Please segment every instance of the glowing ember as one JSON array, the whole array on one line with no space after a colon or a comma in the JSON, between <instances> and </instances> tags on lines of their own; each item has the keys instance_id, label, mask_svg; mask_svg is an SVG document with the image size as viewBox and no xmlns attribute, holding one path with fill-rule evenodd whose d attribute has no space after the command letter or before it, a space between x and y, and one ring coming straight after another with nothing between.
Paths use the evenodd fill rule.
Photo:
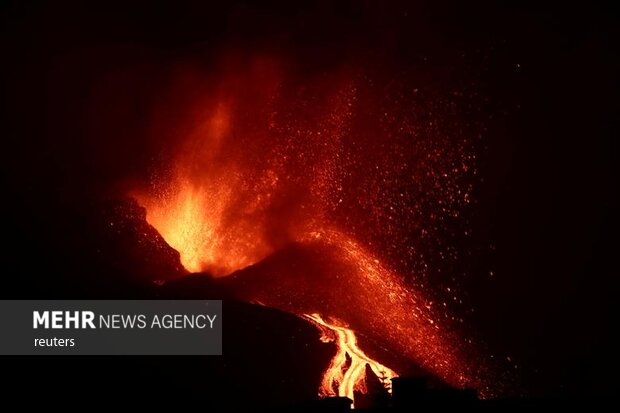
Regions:
<instances>
[{"instance_id":1,"label":"glowing ember","mask_svg":"<svg viewBox=\"0 0 620 413\"><path fill-rule=\"evenodd\" d=\"M354 391L366 393L366 366L368 364L387 390L391 393L391 378L398 376L394 371L367 356L358 346L355 334L352 330L343 326L336 322L328 323L318 314L304 315L316 324L322 332L321 340L325 342L335 341L337 348L337 352L324 374L319 392L321 397L334 396L343 396L354 400Z\"/></svg>"}]
</instances>

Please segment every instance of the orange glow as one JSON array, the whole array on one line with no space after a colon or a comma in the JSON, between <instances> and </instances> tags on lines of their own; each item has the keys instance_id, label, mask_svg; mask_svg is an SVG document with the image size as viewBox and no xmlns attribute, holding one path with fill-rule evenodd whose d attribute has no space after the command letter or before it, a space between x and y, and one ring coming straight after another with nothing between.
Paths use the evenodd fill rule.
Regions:
<instances>
[{"instance_id":1,"label":"orange glow","mask_svg":"<svg viewBox=\"0 0 620 413\"><path fill-rule=\"evenodd\" d=\"M278 184L278 178L271 170L266 170L260 177L249 174L243 168L243 160L236 158L237 146L231 139L231 121L229 111L225 104L219 101L212 105L212 114L201 114L194 129L177 155L172 179L159 189L156 194L138 193L133 194L147 210L146 219L180 255L183 266L191 272L208 272L215 276L222 276L252 264L265 257L272 249L264 234L266 230L262 212L271 202L270 194Z\"/></svg>"},{"instance_id":2,"label":"orange glow","mask_svg":"<svg viewBox=\"0 0 620 413\"><path fill-rule=\"evenodd\" d=\"M200 90L201 79L189 82L181 76L180 96L192 96L178 108L182 113L160 121L155 130L175 144L165 147L169 158L148 187L132 194L147 211L147 220L180 255L183 266L191 272L207 272L229 285L237 297L309 318L336 342L339 350L323 380L320 393L352 396L353 390L363 390L366 363L380 377L393 377L396 373L364 354L356 344L356 330L454 386L477 388L483 395L491 392L485 363L479 361L471 346L457 333L460 320L451 314L445 301L427 290L434 271L441 272L441 262L455 253L441 242L450 222L458 216L460 206L468 203L472 185L465 185L473 158L460 146L443 139L447 134L427 130L428 119L411 115L412 105L400 97L390 104L379 103L384 91L372 92L371 86L361 93L349 74L289 80L288 84L275 65L260 59L238 68L228 68ZM275 265L271 259L289 248L299 248ZM415 237L433 242L418 250ZM436 270L426 263L426 256L437 258ZM236 271L245 270L245 277L236 283ZM345 369L346 354L353 364ZM165 129L166 121L177 126ZM358 96L366 96L363 107Z\"/></svg>"},{"instance_id":3,"label":"orange glow","mask_svg":"<svg viewBox=\"0 0 620 413\"><path fill-rule=\"evenodd\" d=\"M320 397L337 396L347 397L354 401L354 391L366 393L366 365L369 365L372 370L381 381L386 389L391 392L391 379L398 376L394 371L367 356L358 346L354 331L336 322L327 323L319 314L304 315L316 324L322 332L321 340L325 342L335 341L337 347L337 351L323 377L319 391ZM348 355L350 362L346 359Z\"/></svg>"},{"instance_id":4,"label":"orange glow","mask_svg":"<svg viewBox=\"0 0 620 413\"><path fill-rule=\"evenodd\" d=\"M183 114L187 124L182 128L175 128L167 134L182 134L171 160L172 167L163 177L159 176L149 190L137 191L132 194L147 211L147 220L180 254L182 263L190 272L207 272L215 276L224 276L255 263L299 237L318 221L322 221L334 184L333 179L339 140L349 116L346 110L352 100L350 88L337 88L335 92L327 94L319 105L321 112L319 121L312 120L304 130L277 122L280 78L274 64L260 59L252 64L248 72L239 77L229 73L206 97L193 101L188 114ZM306 113L310 111L304 106L297 109ZM162 133L158 124L156 133Z\"/></svg>"},{"instance_id":5,"label":"orange glow","mask_svg":"<svg viewBox=\"0 0 620 413\"><path fill-rule=\"evenodd\" d=\"M269 251L260 234L262 230L261 223L243 219L230 223L226 214L230 202L234 202L235 196L233 189L235 185L232 181L230 185L221 178L208 187L198 187L187 180L180 180L176 191L158 203L147 199L140 199L147 210L147 221L156 228L171 246L180 252L181 262L186 269L192 272L207 271L216 276L226 275L235 270L246 267L264 257Z\"/></svg>"}]
</instances>

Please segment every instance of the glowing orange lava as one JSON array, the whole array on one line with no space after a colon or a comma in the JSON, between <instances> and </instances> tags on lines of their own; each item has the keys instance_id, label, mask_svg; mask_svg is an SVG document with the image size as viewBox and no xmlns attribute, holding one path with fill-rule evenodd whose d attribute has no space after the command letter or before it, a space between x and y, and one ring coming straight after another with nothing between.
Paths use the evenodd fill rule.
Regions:
<instances>
[{"instance_id":1,"label":"glowing orange lava","mask_svg":"<svg viewBox=\"0 0 620 413\"><path fill-rule=\"evenodd\" d=\"M337 351L323 377L319 391L319 395L323 397L332 396L338 396L347 397L354 401L354 391L366 393L366 365L368 365L379 379L387 390L391 393L391 379L398 376L394 371L369 357L358 347L356 335L352 330L335 322L328 323L318 314L304 315L318 326L322 333L321 340L325 342L335 341L337 347ZM346 359L348 355L350 362Z\"/></svg>"},{"instance_id":2,"label":"glowing orange lava","mask_svg":"<svg viewBox=\"0 0 620 413\"><path fill-rule=\"evenodd\" d=\"M191 104L199 109L191 110L178 147L171 162L173 167L147 191L137 191L132 194L147 211L147 220L180 253L183 266L193 272L205 271L215 276L223 276L255 263L297 238L316 222L323 222L325 211L331 203L340 137L350 115L347 109L351 104L353 90L349 87L338 87L317 102L320 112L318 121L313 118L302 131L299 125L291 125L280 119L279 106L284 104L278 90L281 81L273 64L259 59L243 76L228 75L203 99ZM306 114L312 112L304 106L296 109Z\"/></svg>"},{"instance_id":3,"label":"glowing orange lava","mask_svg":"<svg viewBox=\"0 0 620 413\"><path fill-rule=\"evenodd\" d=\"M195 272L206 271L216 276L226 275L237 269L243 268L258 261L269 253L270 249L262 240L260 222L242 218L234 221L226 214L228 204L235 199L234 182L226 182L222 177L215 180L208 188L198 187L188 181L179 182L177 190L166 198L155 201L144 198L139 198L147 210L147 221L158 230L170 245L179 252L182 264L188 271ZM248 208L260 208L258 199L256 204Z\"/></svg>"},{"instance_id":4,"label":"glowing orange lava","mask_svg":"<svg viewBox=\"0 0 620 413\"><path fill-rule=\"evenodd\" d=\"M385 90L360 92L348 74L289 80L289 87L275 64L260 60L234 70L228 68L203 90L195 90L200 83L183 80L180 95L192 98L181 107L190 113L170 122L184 127L156 132L177 138L167 168L163 167L149 187L132 194L147 210L147 220L180 255L182 263L190 272L204 271L221 278L241 298L309 318L338 343L338 353L323 380L321 393L348 395L363 387L361 376L367 363L379 377L396 375L393 371L368 357L358 348L353 330L380 342L455 387L473 387L489 395L490 388L485 369L453 326L460 321L448 312L445 301L437 303L419 280L433 271L424 255L438 256L441 263L456 253L441 242L442 227L459 216L459 206L468 203L472 185L464 185L472 159L461 142L452 143L423 116L418 120L403 96L382 106L377 103ZM416 249L415 237L433 240L429 249ZM277 255L293 245L299 249L290 256ZM351 366L343 372L345 355L351 358ZM358 95L366 96L364 103L358 103ZM329 317L329 323L317 314Z\"/></svg>"},{"instance_id":5,"label":"glowing orange lava","mask_svg":"<svg viewBox=\"0 0 620 413\"><path fill-rule=\"evenodd\" d=\"M230 141L230 118L227 107L220 102L213 105L213 113L197 120L193 131L180 151L171 178L155 195L141 192L133 194L147 210L146 220L154 226L173 248L179 251L182 264L191 272L205 271L215 276L222 276L259 261L274 249L266 235L269 230L263 216L273 202L272 195L279 185L277 174L267 164L260 167L257 163L264 159L242 159L243 142Z\"/></svg>"}]
</instances>

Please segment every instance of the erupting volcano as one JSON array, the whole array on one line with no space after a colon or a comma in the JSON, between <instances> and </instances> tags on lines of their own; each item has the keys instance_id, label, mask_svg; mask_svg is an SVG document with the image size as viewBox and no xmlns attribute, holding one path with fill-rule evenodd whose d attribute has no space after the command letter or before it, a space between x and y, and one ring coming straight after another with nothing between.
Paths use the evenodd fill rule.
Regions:
<instances>
[{"instance_id":1,"label":"erupting volcano","mask_svg":"<svg viewBox=\"0 0 620 413\"><path fill-rule=\"evenodd\" d=\"M457 253L441 236L453 231L463 208L469 203L476 172L473 146L461 127L453 127L456 102L437 100L404 81L392 80L388 86L378 85L361 72L345 67L313 76L266 59L251 59L241 66L228 64L206 76L190 70L180 71L171 83L170 92L155 115L154 132L168 155L157 165L150 185L132 194L147 211L147 220L179 254L187 271L210 273L244 300L280 309L309 320L320 328L323 338L337 342L337 352L320 385L320 395L353 395L353 391L363 391L366 365L389 387L389 378L397 376L398 366L387 366L372 358L356 339L356 331L392 352L400 354L452 386L477 388L484 395L493 393L488 381L490 372L466 339L458 334L454 317L427 286L434 271L442 271L441 263L452 260Z\"/></svg>"}]
</instances>

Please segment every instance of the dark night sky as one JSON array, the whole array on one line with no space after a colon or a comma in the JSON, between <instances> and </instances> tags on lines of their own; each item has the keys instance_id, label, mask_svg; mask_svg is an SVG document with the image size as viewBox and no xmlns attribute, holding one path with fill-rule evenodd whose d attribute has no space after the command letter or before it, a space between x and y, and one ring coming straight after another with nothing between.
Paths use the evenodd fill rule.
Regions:
<instances>
[{"instance_id":1,"label":"dark night sky","mask_svg":"<svg viewBox=\"0 0 620 413\"><path fill-rule=\"evenodd\" d=\"M493 245L493 254L480 256L473 267L493 268L493 278L485 270L463 281L476 312L473 318L488 345L518 361L525 388L536 395L549 396L577 391L590 395L609 392L617 383L617 343L612 342L611 331L618 322L610 315L617 290L617 15L606 5L585 3L579 6L538 2L394 2L389 7L372 1L265 2L172 2L161 6L150 2L9 2L0 8L2 102L3 236L11 246L3 251L3 298L63 297L63 288L72 282L66 271L66 241L56 232L65 206L98 197L120 181L145 178L142 175L153 153L149 152L144 131L148 121L148 103L157 96L156 86L166 75L166 63L190 58L205 60L231 45L240 50L263 50L304 62L309 70L326 70L347 57L370 61L377 55L404 62L425 55L440 72L457 59L467 78L475 79L481 97L478 103L486 115L486 147L481 154L481 175L486 179L475 192L479 201L472 218L478 244ZM93 112L92 94L103 96L101 109L112 121ZM58 276L70 279L57 285L53 281Z\"/></svg>"}]
</instances>

